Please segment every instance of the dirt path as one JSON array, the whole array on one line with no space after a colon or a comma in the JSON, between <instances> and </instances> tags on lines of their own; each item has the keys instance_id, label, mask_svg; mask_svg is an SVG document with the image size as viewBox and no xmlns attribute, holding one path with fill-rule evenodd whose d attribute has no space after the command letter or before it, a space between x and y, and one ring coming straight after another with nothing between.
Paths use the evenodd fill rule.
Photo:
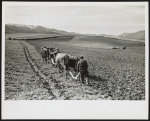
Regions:
<instances>
[{"instance_id":1,"label":"dirt path","mask_svg":"<svg viewBox=\"0 0 150 121\"><path fill-rule=\"evenodd\" d=\"M100 93L99 91L94 89L91 87L82 85L79 81L72 80L70 75L67 76L67 81L65 78L64 73L58 73L58 69L54 67L49 63L47 64L42 62L42 59L40 53L38 52L37 51L35 47L24 41L21 42L24 47L24 52L29 63L36 74L40 77L41 81L42 87L48 90L48 93L50 93L52 97L51 99L60 100L94 100L110 99L108 96L104 95L100 95Z\"/></svg>"}]
</instances>

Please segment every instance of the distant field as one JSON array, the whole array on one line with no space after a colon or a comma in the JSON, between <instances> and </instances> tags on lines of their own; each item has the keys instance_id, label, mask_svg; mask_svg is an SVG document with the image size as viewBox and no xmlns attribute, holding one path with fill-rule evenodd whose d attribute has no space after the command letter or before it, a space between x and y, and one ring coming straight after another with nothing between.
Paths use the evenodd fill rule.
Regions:
<instances>
[{"instance_id":1,"label":"distant field","mask_svg":"<svg viewBox=\"0 0 150 121\"><path fill-rule=\"evenodd\" d=\"M77 39L73 40L68 43L63 43L65 44L77 46L84 47L99 48L107 48L109 49L115 47L120 48L120 49L125 46L126 47L129 49L136 50L138 51L136 52L140 52L141 50L141 53L144 53L143 49L146 47L143 46L145 42L132 41L128 40L124 40L113 38L106 37L100 36L80 36L82 37L77 37Z\"/></svg>"},{"instance_id":2,"label":"distant field","mask_svg":"<svg viewBox=\"0 0 150 121\"><path fill-rule=\"evenodd\" d=\"M100 36L82 36L77 35L75 36L63 38L62 37L58 38L52 38L40 40L43 41L54 42L55 44L55 42L59 44L71 46L79 48L81 47L93 49L97 49L101 48L106 49L112 49L113 47L117 47L119 50L123 48L124 46L128 49L125 50L131 50L138 53L144 54L145 52L145 48L144 44L146 43L142 42L138 42L126 40L122 40L113 38L109 38Z\"/></svg>"},{"instance_id":3,"label":"distant field","mask_svg":"<svg viewBox=\"0 0 150 121\"><path fill-rule=\"evenodd\" d=\"M6 34L6 38L12 37L10 38L14 39L12 38L21 39L42 39L47 38L46 40L53 42L58 42L65 45L74 46L84 47L97 48L114 48L112 47L122 48L124 46L129 47L131 50L133 46L134 50L137 47L141 48L142 53L144 53L142 48L144 48L144 42L132 41L119 39L106 37L100 36L92 36L78 35L70 36L58 37L62 35L51 34L47 34L31 33L19 33L17 34ZM48 38L50 37L57 37L55 38Z\"/></svg>"},{"instance_id":4,"label":"distant field","mask_svg":"<svg viewBox=\"0 0 150 121\"><path fill-rule=\"evenodd\" d=\"M57 36L54 34L48 34L34 33L17 33L15 34L6 34L6 38L10 38L8 37L15 38L21 38L19 39L24 38L28 39L31 38L39 38L46 37Z\"/></svg>"},{"instance_id":5,"label":"distant field","mask_svg":"<svg viewBox=\"0 0 150 121\"><path fill-rule=\"evenodd\" d=\"M130 46L142 44L139 42L131 41L127 40L123 40L115 38L104 37L102 36L98 36L92 37L94 36L90 36L83 38L79 39L80 41L93 42L98 43L98 42L103 43L107 43L111 45L112 45L116 46L115 45L119 47L122 46Z\"/></svg>"},{"instance_id":6,"label":"distant field","mask_svg":"<svg viewBox=\"0 0 150 121\"><path fill-rule=\"evenodd\" d=\"M123 38L124 37L120 38L122 37L117 37L118 39L127 40L138 42L145 42L145 39L135 39Z\"/></svg>"}]
</instances>

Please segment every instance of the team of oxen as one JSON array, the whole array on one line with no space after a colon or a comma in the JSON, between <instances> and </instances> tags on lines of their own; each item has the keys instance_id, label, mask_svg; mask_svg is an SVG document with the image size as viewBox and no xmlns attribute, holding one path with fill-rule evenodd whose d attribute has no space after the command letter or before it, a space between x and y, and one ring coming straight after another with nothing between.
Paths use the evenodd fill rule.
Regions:
<instances>
[{"instance_id":1,"label":"team of oxen","mask_svg":"<svg viewBox=\"0 0 150 121\"><path fill-rule=\"evenodd\" d=\"M77 64L79 60L80 59L76 56L72 56L65 53L61 53L58 48L56 49L52 47L51 48L43 47L41 49L41 53L43 60L44 63L50 63L54 66L59 68L59 73L63 72L64 70L66 78L67 76L67 70L70 73L72 78L77 80L77 79L79 75L79 74L78 72L77 76L74 77L71 71L69 71L70 69L71 68L73 68L76 73L77 71Z\"/></svg>"}]
</instances>

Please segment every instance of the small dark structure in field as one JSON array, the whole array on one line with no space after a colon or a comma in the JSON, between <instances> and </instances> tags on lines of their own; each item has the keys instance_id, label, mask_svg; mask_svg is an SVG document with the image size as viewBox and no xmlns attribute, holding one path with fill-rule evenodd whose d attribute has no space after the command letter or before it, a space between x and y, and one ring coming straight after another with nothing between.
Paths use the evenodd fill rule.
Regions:
<instances>
[{"instance_id":1,"label":"small dark structure in field","mask_svg":"<svg viewBox=\"0 0 150 121\"><path fill-rule=\"evenodd\" d=\"M12 40L12 38L10 37L7 39Z\"/></svg>"},{"instance_id":2,"label":"small dark structure in field","mask_svg":"<svg viewBox=\"0 0 150 121\"><path fill-rule=\"evenodd\" d=\"M14 37L13 40L16 40Z\"/></svg>"},{"instance_id":3,"label":"small dark structure in field","mask_svg":"<svg viewBox=\"0 0 150 121\"><path fill-rule=\"evenodd\" d=\"M118 47L114 47L111 49L120 49Z\"/></svg>"},{"instance_id":4,"label":"small dark structure in field","mask_svg":"<svg viewBox=\"0 0 150 121\"><path fill-rule=\"evenodd\" d=\"M122 49L126 49L125 45L123 48L122 46Z\"/></svg>"}]
</instances>

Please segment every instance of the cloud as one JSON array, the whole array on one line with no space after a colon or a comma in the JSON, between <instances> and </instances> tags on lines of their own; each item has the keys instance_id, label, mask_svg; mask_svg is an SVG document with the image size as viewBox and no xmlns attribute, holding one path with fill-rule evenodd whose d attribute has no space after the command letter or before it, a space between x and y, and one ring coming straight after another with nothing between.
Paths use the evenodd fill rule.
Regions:
<instances>
[{"instance_id":1,"label":"cloud","mask_svg":"<svg viewBox=\"0 0 150 121\"><path fill-rule=\"evenodd\" d=\"M109 32L115 33L116 30L116 34L120 31L128 31L127 28L128 28L128 26L130 31L134 31L136 29L144 28L145 22L145 10L144 6L138 5L132 5L110 6L104 5L106 6L96 6L92 5L84 6L73 6L75 5L67 6L32 6L28 5L30 6L6 6L5 13L5 19L6 23L26 24L33 25L40 25L52 28L61 29L77 32L94 33L111 33ZM115 31L112 30L115 29Z\"/></svg>"}]
</instances>

